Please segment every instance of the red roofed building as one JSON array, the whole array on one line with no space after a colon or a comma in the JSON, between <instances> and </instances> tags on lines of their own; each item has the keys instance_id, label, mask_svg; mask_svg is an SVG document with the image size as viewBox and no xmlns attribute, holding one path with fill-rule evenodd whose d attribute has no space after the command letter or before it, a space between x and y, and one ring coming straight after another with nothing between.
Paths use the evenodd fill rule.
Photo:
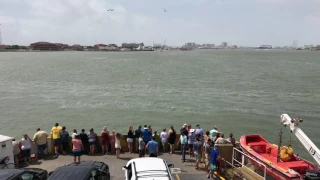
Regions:
<instances>
[{"instance_id":1,"label":"red roofed building","mask_svg":"<svg viewBox=\"0 0 320 180\"><path fill-rule=\"evenodd\" d=\"M82 46L78 44L75 44L71 46L71 48L72 50L81 51L83 50L83 47Z\"/></svg>"},{"instance_id":2,"label":"red roofed building","mask_svg":"<svg viewBox=\"0 0 320 180\"><path fill-rule=\"evenodd\" d=\"M58 43L54 43L57 47L59 50L63 50L69 47L68 46L67 44Z\"/></svg>"},{"instance_id":3,"label":"red roofed building","mask_svg":"<svg viewBox=\"0 0 320 180\"><path fill-rule=\"evenodd\" d=\"M30 44L30 48L34 50L43 50L50 51L54 51L58 50L58 48L54 43L46 42L38 42Z\"/></svg>"}]
</instances>

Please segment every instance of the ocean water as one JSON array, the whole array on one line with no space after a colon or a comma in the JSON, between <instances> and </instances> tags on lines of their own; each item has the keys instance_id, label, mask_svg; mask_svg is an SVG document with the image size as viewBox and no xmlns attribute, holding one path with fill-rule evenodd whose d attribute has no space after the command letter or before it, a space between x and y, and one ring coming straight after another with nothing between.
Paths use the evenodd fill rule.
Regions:
<instances>
[{"instance_id":1,"label":"ocean water","mask_svg":"<svg viewBox=\"0 0 320 180\"><path fill-rule=\"evenodd\" d=\"M277 143L280 126L280 114L286 113L293 117L300 117L304 119L301 128L319 148L320 92L320 53L308 51L242 50L197 50L195 51L138 52L48 52L0 53L0 134L8 135L19 138L25 133L33 135L36 128L40 127L48 132L56 122L66 126L68 130L85 128L87 130L92 127L99 133L104 125L118 132L125 134L129 125L137 126L151 123L153 129L160 131L163 127L169 128L172 124L179 130L184 123L189 123L194 126L199 123L203 129L208 130L215 125L227 135L232 131L238 140L242 134L259 133L273 143ZM307 153L293 135L291 135L294 149L307 156ZM290 138L289 130L284 129L283 141L285 145Z\"/></svg>"}]
</instances>

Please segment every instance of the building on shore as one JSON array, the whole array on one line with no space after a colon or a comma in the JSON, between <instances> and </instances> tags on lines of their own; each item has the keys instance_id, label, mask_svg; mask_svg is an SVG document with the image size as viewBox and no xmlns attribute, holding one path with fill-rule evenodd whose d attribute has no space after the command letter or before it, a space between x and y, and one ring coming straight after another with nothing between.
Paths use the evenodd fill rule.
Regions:
<instances>
[{"instance_id":1,"label":"building on shore","mask_svg":"<svg viewBox=\"0 0 320 180\"><path fill-rule=\"evenodd\" d=\"M66 44L60 43L54 43L57 47L58 50L65 50L69 48L70 47Z\"/></svg>"},{"instance_id":2,"label":"building on shore","mask_svg":"<svg viewBox=\"0 0 320 180\"><path fill-rule=\"evenodd\" d=\"M56 46L56 44L48 42L38 42L30 44L30 49L33 50L48 51L55 51L59 50L58 46Z\"/></svg>"},{"instance_id":3,"label":"building on shore","mask_svg":"<svg viewBox=\"0 0 320 180\"><path fill-rule=\"evenodd\" d=\"M7 46L3 44L0 45L0 50L4 50Z\"/></svg>"},{"instance_id":4,"label":"building on shore","mask_svg":"<svg viewBox=\"0 0 320 180\"><path fill-rule=\"evenodd\" d=\"M109 45L103 44L95 44L93 47L95 51L106 51L108 46Z\"/></svg>"},{"instance_id":5,"label":"building on shore","mask_svg":"<svg viewBox=\"0 0 320 180\"><path fill-rule=\"evenodd\" d=\"M119 49L119 47L115 44L109 44L107 47L108 51L118 51Z\"/></svg>"},{"instance_id":6,"label":"building on shore","mask_svg":"<svg viewBox=\"0 0 320 180\"><path fill-rule=\"evenodd\" d=\"M144 43L123 43L121 47L124 49L133 50L142 50L144 46Z\"/></svg>"},{"instance_id":7,"label":"building on shore","mask_svg":"<svg viewBox=\"0 0 320 180\"><path fill-rule=\"evenodd\" d=\"M84 47L78 44L75 44L71 46L71 49L75 51L83 51L84 49L82 48Z\"/></svg>"},{"instance_id":8,"label":"building on shore","mask_svg":"<svg viewBox=\"0 0 320 180\"><path fill-rule=\"evenodd\" d=\"M228 46L227 42L222 42L221 45L222 48L226 48Z\"/></svg>"}]
</instances>

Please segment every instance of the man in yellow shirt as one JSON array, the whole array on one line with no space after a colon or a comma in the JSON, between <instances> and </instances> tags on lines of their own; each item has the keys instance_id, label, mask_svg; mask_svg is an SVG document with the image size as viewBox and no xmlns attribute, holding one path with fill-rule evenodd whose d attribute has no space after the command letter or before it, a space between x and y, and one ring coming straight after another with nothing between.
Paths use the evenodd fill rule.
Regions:
<instances>
[{"instance_id":1,"label":"man in yellow shirt","mask_svg":"<svg viewBox=\"0 0 320 180\"><path fill-rule=\"evenodd\" d=\"M51 138L53 139L55 152L56 156L60 155L59 154L59 149L61 141L60 138L60 132L62 129L61 125L60 127L58 123L56 123L55 126L52 127L51 134Z\"/></svg>"},{"instance_id":2,"label":"man in yellow shirt","mask_svg":"<svg viewBox=\"0 0 320 180\"><path fill-rule=\"evenodd\" d=\"M47 147L47 138L48 136L46 132L41 130L39 129L41 128L38 128L36 133L35 134L33 138L33 141L37 144L38 148L38 152L39 158L43 158L44 152L44 151Z\"/></svg>"}]
</instances>

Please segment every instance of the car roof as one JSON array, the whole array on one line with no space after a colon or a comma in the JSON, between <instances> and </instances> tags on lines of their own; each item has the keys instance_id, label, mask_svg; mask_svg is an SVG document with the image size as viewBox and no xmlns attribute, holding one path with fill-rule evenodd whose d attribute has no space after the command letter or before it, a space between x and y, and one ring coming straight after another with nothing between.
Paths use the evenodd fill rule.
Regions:
<instances>
[{"instance_id":1,"label":"car roof","mask_svg":"<svg viewBox=\"0 0 320 180\"><path fill-rule=\"evenodd\" d=\"M95 161L81 161L80 164L76 164L72 163L67 166L80 166L95 167L101 170L101 171L108 172L109 172L109 166L103 162Z\"/></svg>"},{"instance_id":2,"label":"car roof","mask_svg":"<svg viewBox=\"0 0 320 180\"><path fill-rule=\"evenodd\" d=\"M168 170L165 162L163 159L159 158L146 157L144 158L137 158L129 161L129 163L133 163L135 164L135 168L137 173L145 171L166 171Z\"/></svg>"},{"instance_id":3,"label":"car roof","mask_svg":"<svg viewBox=\"0 0 320 180\"><path fill-rule=\"evenodd\" d=\"M96 169L91 167L85 166L63 166L65 167L60 167L58 168L50 175L49 180L75 180L88 179L92 172L92 171Z\"/></svg>"}]
</instances>

